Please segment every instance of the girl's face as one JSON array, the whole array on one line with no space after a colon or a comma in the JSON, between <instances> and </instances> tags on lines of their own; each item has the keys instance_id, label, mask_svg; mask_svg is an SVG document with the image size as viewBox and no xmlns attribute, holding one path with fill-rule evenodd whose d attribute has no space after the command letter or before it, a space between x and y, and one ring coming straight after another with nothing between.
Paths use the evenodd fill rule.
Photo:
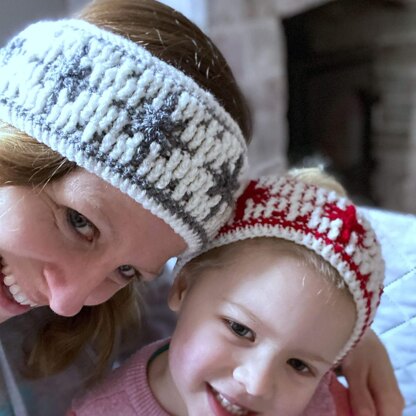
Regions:
<instances>
[{"instance_id":1,"label":"girl's face","mask_svg":"<svg viewBox=\"0 0 416 416\"><path fill-rule=\"evenodd\" d=\"M328 283L314 270L288 253L278 252L272 247L255 247L250 249L244 248L232 254L232 261L224 267L204 271L189 282L182 280L176 282L170 302L172 309L179 311L178 322L169 350L169 371L167 377L180 399L171 401L175 406L173 414L192 416L207 415L223 416L236 415L292 416L298 415L304 410L323 376L331 367L337 355L351 335L355 321L355 306L349 295Z\"/></svg>"},{"instance_id":2,"label":"girl's face","mask_svg":"<svg viewBox=\"0 0 416 416\"><path fill-rule=\"evenodd\" d=\"M104 302L135 277L150 281L157 276L168 259L181 253L186 247L185 242L162 220L156 217L129 197L91 173L79 169L50 184L40 191L34 191L30 188L13 186L0 188L0 253L1 259L0 322L25 312L33 305L48 305L55 313L65 316L75 315L85 305L94 305Z\"/></svg>"}]
</instances>

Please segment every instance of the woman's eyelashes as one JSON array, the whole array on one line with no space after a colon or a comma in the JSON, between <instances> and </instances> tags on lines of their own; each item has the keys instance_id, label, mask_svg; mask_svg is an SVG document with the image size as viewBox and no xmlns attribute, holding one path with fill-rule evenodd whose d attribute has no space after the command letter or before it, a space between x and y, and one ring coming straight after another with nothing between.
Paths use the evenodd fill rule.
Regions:
<instances>
[{"instance_id":1,"label":"woman's eyelashes","mask_svg":"<svg viewBox=\"0 0 416 416\"><path fill-rule=\"evenodd\" d=\"M85 239L90 242L94 240L99 234L98 230L86 217L75 210L71 209L72 208L67 208L67 220L70 226L80 235Z\"/></svg>"},{"instance_id":2,"label":"woman's eyelashes","mask_svg":"<svg viewBox=\"0 0 416 416\"><path fill-rule=\"evenodd\" d=\"M244 325L232 320L228 319L224 319L224 321L226 325L233 334L240 338L244 338L249 340L250 341L254 342L256 337L254 332L251 329Z\"/></svg>"},{"instance_id":3,"label":"woman's eyelashes","mask_svg":"<svg viewBox=\"0 0 416 416\"><path fill-rule=\"evenodd\" d=\"M292 358L287 361L287 364L291 367L298 373L302 375L314 375L314 373L308 365L301 360L296 358Z\"/></svg>"},{"instance_id":4,"label":"woman's eyelashes","mask_svg":"<svg viewBox=\"0 0 416 416\"><path fill-rule=\"evenodd\" d=\"M141 279L141 275L133 266L127 265L123 265L119 267L118 266L118 271L121 276L128 281L134 278L138 278L139 280Z\"/></svg>"},{"instance_id":5,"label":"woman's eyelashes","mask_svg":"<svg viewBox=\"0 0 416 416\"><path fill-rule=\"evenodd\" d=\"M99 232L96 226L83 215L77 211L68 207L66 210L67 221L72 229L80 236L89 242L95 241L93 240L99 236ZM117 272L120 277L124 280L129 281L135 278L141 279L141 275L133 266L129 265L122 265L117 268Z\"/></svg>"}]
</instances>

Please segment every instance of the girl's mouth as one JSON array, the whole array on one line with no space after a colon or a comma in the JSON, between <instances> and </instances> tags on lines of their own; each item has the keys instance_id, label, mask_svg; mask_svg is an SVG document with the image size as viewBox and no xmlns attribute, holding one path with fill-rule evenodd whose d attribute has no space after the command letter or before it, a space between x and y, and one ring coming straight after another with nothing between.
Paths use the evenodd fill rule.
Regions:
<instances>
[{"instance_id":1,"label":"girl's mouth","mask_svg":"<svg viewBox=\"0 0 416 416\"><path fill-rule=\"evenodd\" d=\"M250 410L234 402L230 399L226 397L211 386L208 386L218 404L231 415L244 416L254 416L258 413Z\"/></svg>"},{"instance_id":2,"label":"girl's mouth","mask_svg":"<svg viewBox=\"0 0 416 416\"><path fill-rule=\"evenodd\" d=\"M35 307L39 305L30 300L17 283L15 278L10 269L9 266L3 264L2 261L1 267L1 271L0 275L3 281L4 285L4 290L3 291L9 299L13 301L22 306L26 306Z\"/></svg>"}]
</instances>

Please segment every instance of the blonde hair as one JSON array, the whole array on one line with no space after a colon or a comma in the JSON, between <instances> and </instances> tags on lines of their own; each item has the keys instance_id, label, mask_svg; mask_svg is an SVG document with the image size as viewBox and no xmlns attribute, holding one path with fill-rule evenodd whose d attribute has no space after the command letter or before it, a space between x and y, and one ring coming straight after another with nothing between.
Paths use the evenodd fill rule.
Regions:
<instances>
[{"instance_id":1,"label":"blonde hair","mask_svg":"<svg viewBox=\"0 0 416 416\"><path fill-rule=\"evenodd\" d=\"M102 0L93 2L83 9L78 17L97 26L122 35L143 46L156 56L174 66L192 78L201 86L211 92L239 125L248 143L251 137L251 121L249 111L244 98L225 59L209 38L184 16L167 6L154 0ZM137 295L130 284L103 304L92 307L84 307L78 315L72 318L56 317L45 325L28 355L28 374L35 376L43 376L60 371L70 364L87 343L92 343L97 353L97 375L105 369L111 356L117 332L124 327L138 321L137 302ZM49 148L11 126L0 122L0 186L14 185L40 188L74 170L77 166Z\"/></svg>"},{"instance_id":2,"label":"blonde hair","mask_svg":"<svg viewBox=\"0 0 416 416\"><path fill-rule=\"evenodd\" d=\"M267 247L287 254L293 256L315 270L320 275L327 281L331 283L335 288L340 289L351 297L351 295L342 277L334 267L313 251L305 247L290 241L279 238L261 237L238 241L212 249L193 259L183 267L177 277L192 279L196 278L204 270L216 268L221 268L230 261L234 253L244 249L249 249L253 247ZM347 193L340 183L333 177L329 175L319 168L301 168L290 170L287 175L308 184L312 184L329 190L333 190L344 197Z\"/></svg>"}]
</instances>

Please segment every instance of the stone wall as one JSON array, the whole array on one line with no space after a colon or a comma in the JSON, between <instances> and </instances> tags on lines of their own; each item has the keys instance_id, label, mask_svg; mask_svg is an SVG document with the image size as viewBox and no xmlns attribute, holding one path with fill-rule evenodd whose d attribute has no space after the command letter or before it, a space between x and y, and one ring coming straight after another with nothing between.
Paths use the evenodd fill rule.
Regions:
<instances>
[{"instance_id":1,"label":"stone wall","mask_svg":"<svg viewBox=\"0 0 416 416\"><path fill-rule=\"evenodd\" d=\"M321 0L263 0L259 1L249 0L207 0L206 5L207 20L205 29L226 57L252 109L254 124L253 142L250 147L250 175L279 172L284 170L287 164L286 151L288 138L286 113L287 105L286 48L281 18L325 2Z\"/></svg>"},{"instance_id":2,"label":"stone wall","mask_svg":"<svg viewBox=\"0 0 416 416\"><path fill-rule=\"evenodd\" d=\"M367 47L373 57L374 88L379 96L374 112L373 123L373 143L376 168L372 178L373 187L381 207L394 210L416 213L416 47L416 7L387 7L365 2L353 5L347 1L338 1L327 7L325 12L321 11L311 21L310 33L314 34L314 48L321 53Z\"/></svg>"}]
</instances>

